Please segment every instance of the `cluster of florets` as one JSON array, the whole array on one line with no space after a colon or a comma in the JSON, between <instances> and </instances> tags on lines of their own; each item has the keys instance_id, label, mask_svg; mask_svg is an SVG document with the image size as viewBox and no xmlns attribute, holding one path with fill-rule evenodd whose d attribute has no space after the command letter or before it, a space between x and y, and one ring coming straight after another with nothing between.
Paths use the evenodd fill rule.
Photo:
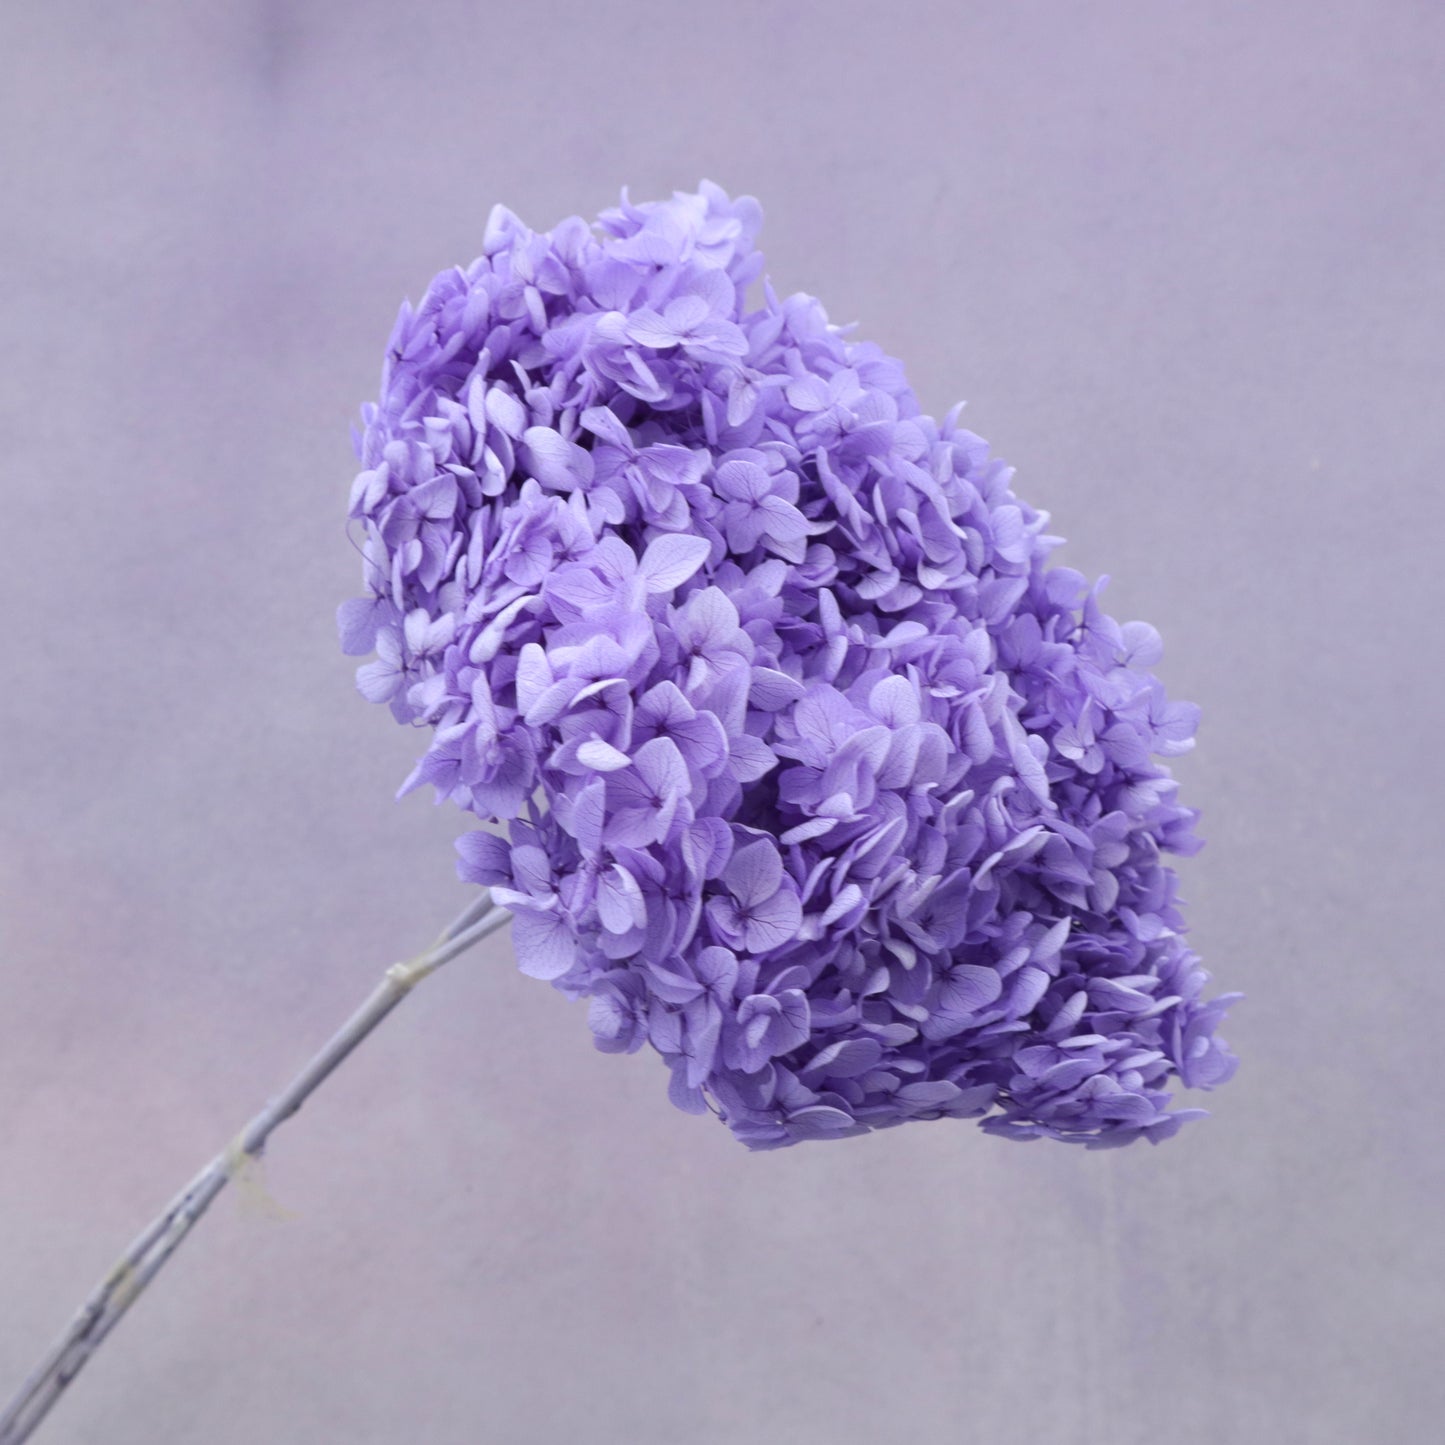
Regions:
<instances>
[{"instance_id":1,"label":"cluster of florets","mask_svg":"<svg viewBox=\"0 0 1445 1445\"><path fill-rule=\"evenodd\" d=\"M676 1105L717 1114L750 1147L766 1148L944 1116L977 1117L989 1132L1109 1145L1166 1137L1196 1111L1167 1111L1169 1077L1207 1087L1227 1079L1234 1061L1212 1032L1229 999L1206 1001L1161 852L1191 853L1193 812L1178 805L1163 758L1191 747L1197 710L1168 700L1148 670L1161 649L1152 627L1113 622L1078 572L1046 565L1045 516L1011 495L1009 470L970 432L923 415L897 360L847 338L811 296L744 302L761 269L756 202L703 189L536 233L499 207L477 262L437 276L416 310L404 305L388 347L379 405L366 407L351 515L363 531L367 596L341 609L346 650L379 657L359 670L361 692L434 735L403 791L425 784L484 820L509 826L460 838L460 872L510 907L520 968L589 1003L597 1046L629 1053L649 1042L670 1065Z\"/></svg>"}]
</instances>

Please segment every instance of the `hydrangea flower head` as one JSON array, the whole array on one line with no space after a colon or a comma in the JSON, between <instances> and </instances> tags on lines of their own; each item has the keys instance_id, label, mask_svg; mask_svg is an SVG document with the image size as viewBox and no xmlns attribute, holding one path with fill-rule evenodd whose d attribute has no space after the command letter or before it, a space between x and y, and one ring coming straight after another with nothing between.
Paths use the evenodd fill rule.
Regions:
<instances>
[{"instance_id":1,"label":"hydrangea flower head","mask_svg":"<svg viewBox=\"0 0 1445 1445\"><path fill-rule=\"evenodd\" d=\"M720 1118L753 1149L845 1136L921 1118L973 1117L990 1133L1109 1146L1168 1137L1199 1110L1169 1110L1171 1079L1208 1088L1229 1078L1235 1061L1213 1031L1234 994L1207 1001L1163 854L1194 852L1193 823L1162 760L1190 748L1198 710L1169 700L1149 670L1161 653L1154 628L1111 620L1085 577L1045 561L1056 542L977 435L923 414L898 362L832 325L811 296L745 298L761 274L758 204L704 183L699 191L533 232L501 207L492 214L479 260L435 277L418 308L403 305L386 354L379 404L365 406L350 514L362 536L367 594L339 612L345 650L377 657L358 671L359 690L432 737L402 792L425 784L490 825L459 839L460 871L510 908L520 968L582 998L598 1048L621 1053L650 1044L670 1066L673 1102Z\"/></svg>"}]
</instances>

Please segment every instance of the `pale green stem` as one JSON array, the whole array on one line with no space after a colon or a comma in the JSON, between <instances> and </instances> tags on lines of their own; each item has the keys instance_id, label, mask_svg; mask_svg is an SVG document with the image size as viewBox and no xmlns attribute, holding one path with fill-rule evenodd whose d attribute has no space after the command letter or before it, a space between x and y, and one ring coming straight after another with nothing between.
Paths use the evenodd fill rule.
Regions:
<instances>
[{"instance_id":1,"label":"pale green stem","mask_svg":"<svg viewBox=\"0 0 1445 1445\"><path fill-rule=\"evenodd\" d=\"M243 1127L226 1148L207 1164L135 1241L94 1291L0 1415L0 1445L18 1445L27 1440L112 1329L178 1247L221 1189L248 1161L259 1157L274 1129L297 1112L314 1091L408 994L417 982L508 922L511 915L483 893L422 955L388 968L374 991L278 1096Z\"/></svg>"}]
</instances>

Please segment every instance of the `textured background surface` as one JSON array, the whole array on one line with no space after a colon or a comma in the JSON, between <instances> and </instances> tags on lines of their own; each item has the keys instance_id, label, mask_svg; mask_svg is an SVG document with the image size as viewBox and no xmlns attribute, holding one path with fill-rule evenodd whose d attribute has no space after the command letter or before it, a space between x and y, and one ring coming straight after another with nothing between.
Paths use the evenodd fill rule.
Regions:
<instances>
[{"instance_id":1,"label":"textured background surface","mask_svg":"<svg viewBox=\"0 0 1445 1445\"><path fill-rule=\"evenodd\" d=\"M1445 12L1429 0L1172 4L795 4L110 4L28 0L0 13L0 393L4 682L0 694L0 1393L5 1393L134 1231L308 1054L392 959L415 951L464 901L450 850L460 820L418 796L392 803L418 742L355 696L331 617L360 574L342 531L355 409L371 395L398 298L478 250L488 208L502 199L535 225L711 179L762 199L769 272L903 357L928 410L969 397L968 423L1018 466L1018 492L1051 512L1069 564L1112 575L1109 610L1162 628L1170 691L1204 705L1200 749L1179 768L1210 845L1182 867L1198 947L1220 986L1250 993L1226 1032L1245 1064L1205 1120L1165 1147L1099 1154L993 1140L953 1123L751 1157L714 1124L672 1111L656 1058L594 1054L580 1008L514 971L505 936L428 983L274 1143L266 1174L291 1219L227 1196L61 1406L40 1438L86 1445L624 1441L636 1445L913 1441L1327 1445L1435 1440L1442 1390L1442 1155L1438 1097L1441 654L1445 147L1439 98Z\"/></svg>"}]
</instances>

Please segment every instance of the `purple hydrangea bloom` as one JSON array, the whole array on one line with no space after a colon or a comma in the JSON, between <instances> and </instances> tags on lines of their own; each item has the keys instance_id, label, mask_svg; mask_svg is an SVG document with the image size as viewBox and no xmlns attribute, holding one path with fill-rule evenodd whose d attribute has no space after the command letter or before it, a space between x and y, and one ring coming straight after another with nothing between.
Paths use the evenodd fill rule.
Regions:
<instances>
[{"instance_id":1,"label":"purple hydrangea bloom","mask_svg":"<svg viewBox=\"0 0 1445 1445\"><path fill-rule=\"evenodd\" d=\"M1229 1078L1235 1061L1213 1031L1233 995L1207 1001L1163 854L1194 852L1193 821L1161 761L1190 748L1198 710L1168 699L1149 670L1161 651L1152 627L1111 620L1080 573L1047 563L1046 517L1011 494L1011 471L971 432L923 415L898 362L831 325L813 297L744 299L761 272L758 205L706 183L698 191L534 232L501 207L492 214L479 260L436 277L418 308L403 305L386 354L379 404L366 406L350 514L360 533L368 595L341 608L343 647L378 658L359 669L360 691L433 735L403 792L422 784L493 825L459 840L460 871L511 909L521 969L589 1002L597 1047L630 1052L649 1042L670 1065L674 1103L716 1115L758 1149L948 1116L977 1118L990 1133L1109 1146L1168 1137L1199 1110L1170 1110L1170 1080L1208 1088Z\"/></svg>"}]
</instances>

